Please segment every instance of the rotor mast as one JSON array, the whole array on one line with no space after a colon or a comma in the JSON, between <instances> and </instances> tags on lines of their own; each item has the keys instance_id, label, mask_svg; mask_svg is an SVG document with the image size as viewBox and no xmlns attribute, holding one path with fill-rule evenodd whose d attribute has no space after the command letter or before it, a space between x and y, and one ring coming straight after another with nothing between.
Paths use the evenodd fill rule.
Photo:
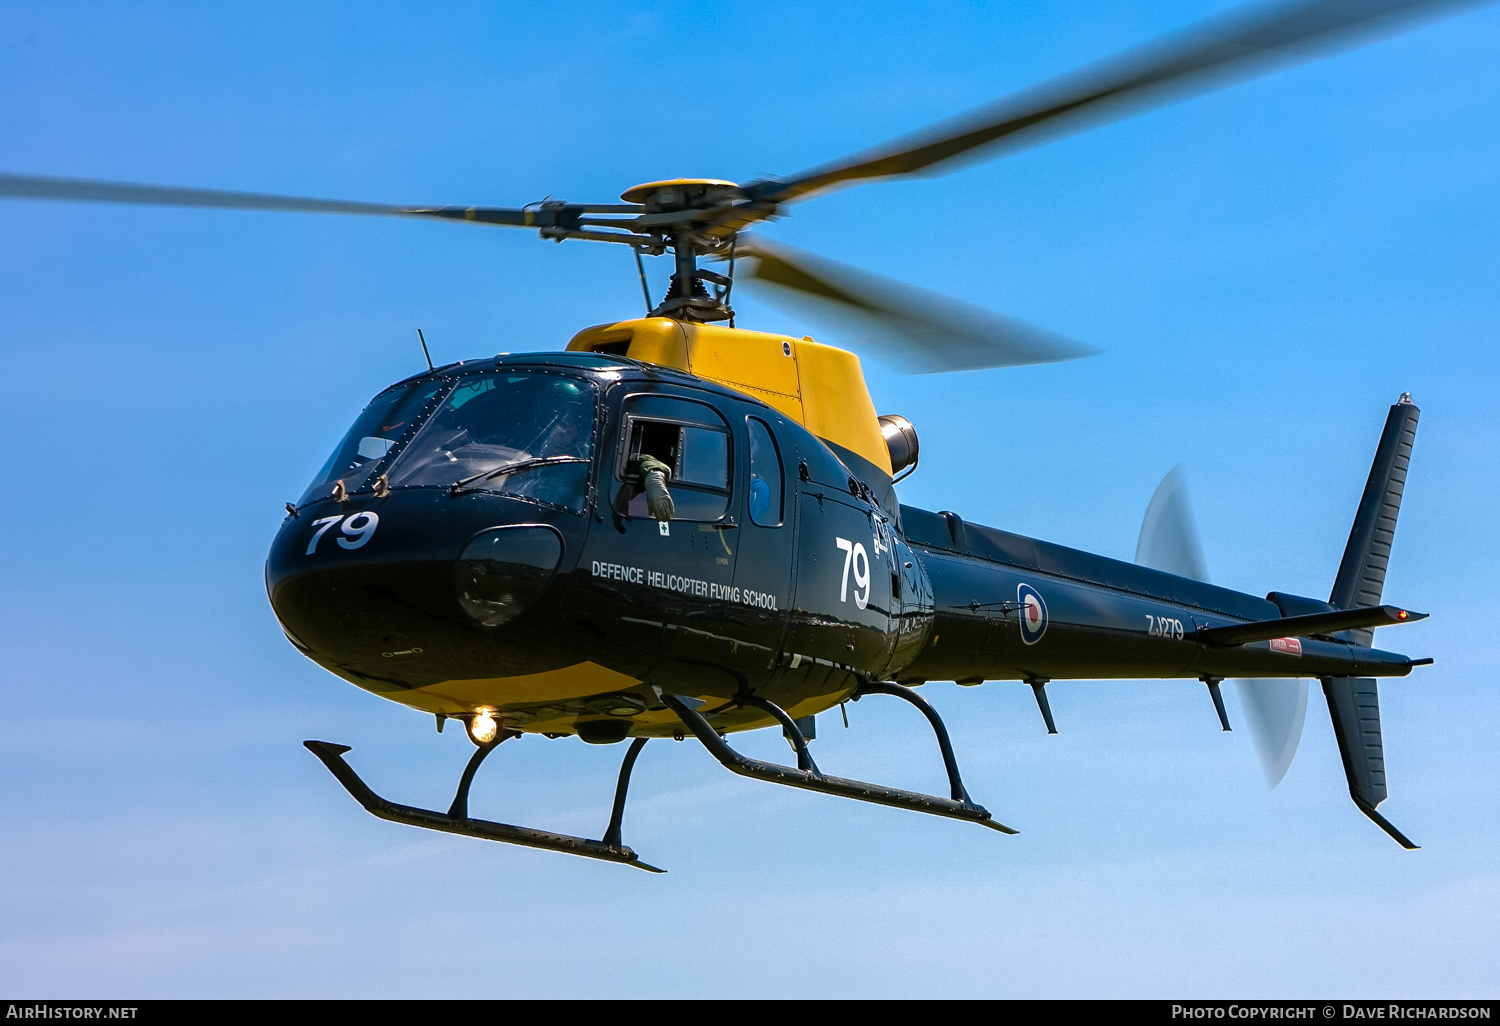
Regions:
<instances>
[{"instance_id":1,"label":"rotor mast","mask_svg":"<svg viewBox=\"0 0 1500 1026\"><path fill-rule=\"evenodd\" d=\"M744 194L734 182L709 179L679 179L638 185L621 195L627 203L640 204L644 211L630 225L637 233L657 236L657 246L638 248L659 253L670 247L675 257L675 270L664 298L649 314L690 322L733 321L735 311L728 305L732 286L732 263L730 276L698 268L699 256L732 257L738 224L726 223L725 214L744 204Z\"/></svg>"}]
</instances>

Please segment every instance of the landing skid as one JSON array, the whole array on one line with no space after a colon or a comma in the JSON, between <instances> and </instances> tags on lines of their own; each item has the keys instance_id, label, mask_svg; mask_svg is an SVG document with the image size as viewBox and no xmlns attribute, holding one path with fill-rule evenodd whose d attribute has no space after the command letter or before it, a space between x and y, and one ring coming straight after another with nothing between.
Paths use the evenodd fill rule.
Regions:
<instances>
[{"instance_id":1,"label":"landing skid","mask_svg":"<svg viewBox=\"0 0 1500 1026\"><path fill-rule=\"evenodd\" d=\"M813 762L802 733L788 713L764 699L752 698L746 702L774 715L799 756L797 769L746 757L732 749L698 710L701 701L661 692L661 700L671 708L717 761L736 774L780 784L949 818L970 821L1009 835L1019 832L994 820L988 810L971 801L961 782L947 733L938 715L926 701L899 684L866 684L854 697L875 693L887 694L904 699L922 710L936 732L953 792L949 799L823 774Z\"/></svg>"},{"instance_id":2,"label":"landing skid","mask_svg":"<svg viewBox=\"0 0 1500 1026\"><path fill-rule=\"evenodd\" d=\"M342 758L350 746L308 739L304 744L367 811L382 819L414 826L629 865L653 873L662 873L666 871L641 861L635 852L621 843L620 832L630 772L647 739L638 737L631 745L622 763L611 819L601 841L468 817L467 809L468 791L480 763L501 742L517 735L513 732L503 732L493 741L479 746L465 769L452 805L446 814L391 802L375 793Z\"/></svg>"},{"instance_id":3,"label":"landing skid","mask_svg":"<svg viewBox=\"0 0 1500 1026\"><path fill-rule=\"evenodd\" d=\"M939 716L927 702L903 686L886 683L865 684L852 696L856 701L870 694L887 694L907 701L923 712L934 729L950 783L951 799L822 774L813 760L801 730L785 710L755 695L742 700L776 717L797 753L797 769L742 756L727 745L697 708L701 701L658 692L661 698L723 766L740 775L829 794L970 822L1010 835L1018 831L994 821L989 811L971 800L962 783L947 732ZM496 746L519 733L503 730L491 741L479 745L463 771L453 802L446 813L391 802L375 793L342 758L350 746L308 739L304 744L367 811L380 818L397 823L623 864L658 874L666 871L641 861L636 853L621 842L621 828L630 775L647 738L635 738L622 761L610 821L601 841L472 818L468 814L468 794L479 765Z\"/></svg>"}]
</instances>

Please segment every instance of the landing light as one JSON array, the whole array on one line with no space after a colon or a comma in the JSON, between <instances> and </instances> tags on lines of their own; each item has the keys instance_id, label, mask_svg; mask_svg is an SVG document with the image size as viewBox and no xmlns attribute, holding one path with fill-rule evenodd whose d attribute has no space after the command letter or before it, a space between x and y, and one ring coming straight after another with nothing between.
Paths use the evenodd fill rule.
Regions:
<instances>
[{"instance_id":1,"label":"landing light","mask_svg":"<svg viewBox=\"0 0 1500 1026\"><path fill-rule=\"evenodd\" d=\"M469 732L474 741L483 744L487 744L495 739L498 729L498 724L493 714L493 710L486 707L476 710L469 723Z\"/></svg>"}]
</instances>

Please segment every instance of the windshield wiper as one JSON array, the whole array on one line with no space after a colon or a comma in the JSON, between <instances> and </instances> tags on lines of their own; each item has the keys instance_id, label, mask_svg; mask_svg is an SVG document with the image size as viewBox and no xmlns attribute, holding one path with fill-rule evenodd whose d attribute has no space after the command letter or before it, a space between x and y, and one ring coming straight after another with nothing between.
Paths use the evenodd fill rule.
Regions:
<instances>
[{"instance_id":1,"label":"windshield wiper","mask_svg":"<svg viewBox=\"0 0 1500 1026\"><path fill-rule=\"evenodd\" d=\"M587 459L574 456L555 456L529 459L506 465L494 470L479 473L454 483L450 488L450 497L455 497L468 491L478 491L465 487L476 481L511 474L541 466L558 465L574 463L588 463Z\"/></svg>"}]
</instances>

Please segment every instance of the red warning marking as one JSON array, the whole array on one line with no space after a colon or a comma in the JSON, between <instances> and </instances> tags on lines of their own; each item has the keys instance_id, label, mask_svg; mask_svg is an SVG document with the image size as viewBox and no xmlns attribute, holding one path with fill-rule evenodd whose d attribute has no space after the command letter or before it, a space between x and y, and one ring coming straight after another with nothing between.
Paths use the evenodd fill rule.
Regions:
<instances>
[{"instance_id":1,"label":"red warning marking","mask_svg":"<svg viewBox=\"0 0 1500 1026\"><path fill-rule=\"evenodd\" d=\"M1269 643L1271 652L1279 652L1301 656L1302 652L1301 640L1297 638L1288 637L1271 639Z\"/></svg>"}]
</instances>

